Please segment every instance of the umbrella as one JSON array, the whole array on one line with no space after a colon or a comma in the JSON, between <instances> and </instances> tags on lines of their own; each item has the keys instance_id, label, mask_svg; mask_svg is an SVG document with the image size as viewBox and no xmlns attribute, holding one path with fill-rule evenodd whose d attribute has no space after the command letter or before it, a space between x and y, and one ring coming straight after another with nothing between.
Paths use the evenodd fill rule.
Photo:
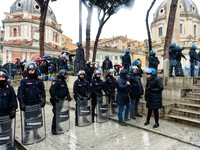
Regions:
<instances>
[{"instance_id":1,"label":"umbrella","mask_svg":"<svg viewBox=\"0 0 200 150\"><path fill-rule=\"evenodd\" d=\"M118 67L121 68L122 68L122 66L118 64Z\"/></svg>"},{"instance_id":2,"label":"umbrella","mask_svg":"<svg viewBox=\"0 0 200 150\"><path fill-rule=\"evenodd\" d=\"M48 58L52 58L51 57L50 55L46 55L42 57L46 59Z\"/></svg>"},{"instance_id":3,"label":"umbrella","mask_svg":"<svg viewBox=\"0 0 200 150\"><path fill-rule=\"evenodd\" d=\"M35 59L35 61L39 61L43 60L39 57Z\"/></svg>"},{"instance_id":4,"label":"umbrella","mask_svg":"<svg viewBox=\"0 0 200 150\"><path fill-rule=\"evenodd\" d=\"M15 58L14 60L18 60L17 61L22 59L19 58Z\"/></svg>"},{"instance_id":5,"label":"umbrella","mask_svg":"<svg viewBox=\"0 0 200 150\"><path fill-rule=\"evenodd\" d=\"M52 57L51 60L51 61L54 60L57 62L60 60L56 57Z\"/></svg>"}]
</instances>

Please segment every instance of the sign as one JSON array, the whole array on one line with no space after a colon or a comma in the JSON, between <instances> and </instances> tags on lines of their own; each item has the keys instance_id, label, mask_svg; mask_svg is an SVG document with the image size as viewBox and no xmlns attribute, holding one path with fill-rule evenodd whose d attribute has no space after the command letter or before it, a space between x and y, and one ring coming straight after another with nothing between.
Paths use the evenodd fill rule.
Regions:
<instances>
[{"instance_id":1,"label":"sign","mask_svg":"<svg viewBox=\"0 0 200 150\"><path fill-rule=\"evenodd\" d=\"M17 71L17 67L13 64L11 63L6 63L3 67L3 69L5 69L8 73L8 74L12 73L11 74L13 77L16 73Z\"/></svg>"}]
</instances>

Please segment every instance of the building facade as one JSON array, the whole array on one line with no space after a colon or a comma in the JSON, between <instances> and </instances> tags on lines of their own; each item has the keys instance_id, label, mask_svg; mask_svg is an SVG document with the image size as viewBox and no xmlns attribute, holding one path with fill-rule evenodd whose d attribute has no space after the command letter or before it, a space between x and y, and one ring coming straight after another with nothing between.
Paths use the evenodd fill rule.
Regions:
<instances>
[{"instance_id":1,"label":"building facade","mask_svg":"<svg viewBox=\"0 0 200 150\"><path fill-rule=\"evenodd\" d=\"M26 59L27 61L32 60L39 56L39 34L40 12L40 8L38 4L33 0L16 0L10 9L10 13L5 13L5 18L6 19L2 20L4 29L4 39L2 45L3 47L2 52L2 56L3 64L9 62L14 62L14 58L19 58L22 60ZM59 56L61 53L62 46L61 42L61 38L62 34L61 25L57 23L55 15L52 9L49 6L47 13L46 23L45 30L45 55Z\"/></svg>"},{"instance_id":2,"label":"building facade","mask_svg":"<svg viewBox=\"0 0 200 150\"><path fill-rule=\"evenodd\" d=\"M181 47L185 47L185 49L183 53L188 59L189 60L189 55L188 55L190 47L194 44L199 44L200 40L200 17L197 5L191 0L179 0L177 9L175 25L174 26L174 30L172 42L174 42L181 46ZM151 25L152 43L153 49L157 50L158 54L157 55L160 61L159 69L163 69L164 44L165 40L167 27L168 23L168 18L169 14L170 6L172 0L164 0L159 6L154 14L154 18L152 23ZM188 61L182 60L183 66L184 67L188 65L190 61Z\"/></svg>"}]
</instances>

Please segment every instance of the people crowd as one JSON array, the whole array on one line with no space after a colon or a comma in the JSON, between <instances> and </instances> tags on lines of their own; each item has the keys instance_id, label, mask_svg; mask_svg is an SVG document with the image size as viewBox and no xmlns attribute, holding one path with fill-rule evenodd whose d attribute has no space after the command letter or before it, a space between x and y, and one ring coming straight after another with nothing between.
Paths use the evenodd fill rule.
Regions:
<instances>
[{"instance_id":1,"label":"people crowd","mask_svg":"<svg viewBox=\"0 0 200 150\"><path fill-rule=\"evenodd\" d=\"M118 65L119 78L117 80L114 75L116 71L111 60L109 59L109 55L106 55L102 65L102 71L95 68L95 63L87 62L84 70L80 70L78 73L78 77L73 86L73 96L76 102L75 117L75 126L84 126L96 122L104 122L108 119L108 115L113 116L118 114L118 121L120 126L127 126L127 122L132 119L135 120L138 118L143 117L138 110L139 103L141 98L144 97L148 111L147 117L144 125L148 125L153 111L154 113L155 123L152 128L159 128L159 111L162 107L162 97L163 85L157 74L160 61L156 56L157 51L153 50L150 51L148 60L149 62L149 68L145 70L146 76L143 75L144 73L141 67L142 63L140 59L135 59L131 64L130 51L126 50L124 56L119 56L122 60L122 67L121 72ZM64 101L72 101L66 81L68 74L68 61L66 57L62 55L59 59L52 59L48 56L38 60L34 63L31 63L26 66L26 59L21 63L17 60L16 66L18 70L25 74L19 85L17 95L15 93L12 86L8 85L7 81L8 77L8 73L3 69L0 70L0 92L3 93L0 99L0 117L7 116L11 119L15 118L16 114L16 109L18 108L17 99L18 99L21 112L23 112L25 120L35 118L41 118L42 110L45 106L46 102L46 94L43 82L43 80L52 80L51 86L49 90L50 94L50 101L53 107L53 115L51 129L52 134L55 135L59 134L63 130L58 124L59 117L57 113L61 112ZM181 59L182 57L187 60L182 52L184 49L172 42L169 52L169 76L172 77L174 68L176 76L184 76L182 68ZM29 144L30 134L33 129L33 136L37 141L42 139L38 132L39 128L44 127L43 123L37 128L24 128L23 144ZM193 45L190 50L189 54L190 58L190 62L191 76L194 76L195 64L199 59L200 54L196 53L197 46ZM30 110L34 105L34 110L39 110L31 115L30 114ZM146 78L146 86L142 85L142 79ZM61 122L68 120L69 116L65 119L61 119ZM95 109L97 113L97 117L95 120ZM62 107L57 107L58 102ZM61 114L62 117L66 117L66 115ZM90 106L89 100L91 100L91 104ZM57 72L59 75L55 76ZM41 77L39 80L39 74Z\"/></svg>"}]
</instances>

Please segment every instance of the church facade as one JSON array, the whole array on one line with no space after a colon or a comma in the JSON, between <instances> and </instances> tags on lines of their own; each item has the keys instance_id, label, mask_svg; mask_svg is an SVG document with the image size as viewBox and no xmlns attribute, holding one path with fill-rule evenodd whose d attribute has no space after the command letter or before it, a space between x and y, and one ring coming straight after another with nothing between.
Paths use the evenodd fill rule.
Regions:
<instances>
[{"instance_id":1,"label":"church facade","mask_svg":"<svg viewBox=\"0 0 200 150\"><path fill-rule=\"evenodd\" d=\"M33 0L16 0L10 9L10 13L5 13L5 19L1 21L3 22L4 34L4 39L2 43L3 48L1 57L2 55L3 64L10 62L15 62L14 59L19 57L22 61L26 59L27 61L32 60L39 56L39 32L40 12L40 8L38 4ZM45 55L58 56L61 54L61 38L62 34L61 25L57 23L55 15L52 9L49 6L47 14L45 32Z\"/></svg>"}]
</instances>

